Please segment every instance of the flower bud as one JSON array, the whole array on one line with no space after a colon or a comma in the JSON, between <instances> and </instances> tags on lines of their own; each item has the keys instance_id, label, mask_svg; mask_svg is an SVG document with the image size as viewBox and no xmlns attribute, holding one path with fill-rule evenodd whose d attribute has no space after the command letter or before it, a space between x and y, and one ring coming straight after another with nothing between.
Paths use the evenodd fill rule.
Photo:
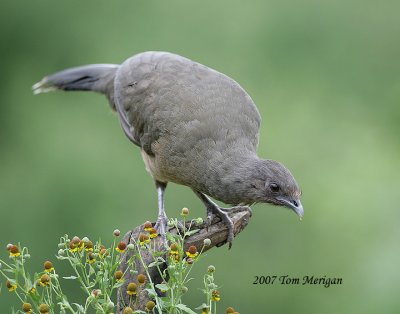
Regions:
<instances>
[{"instance_id":1,"label":"flower bud","mask_svg":"<svg viewBox=\"0 0 400 314\"><path fill-rule=\"evenodd\" d=\"M200 225L203 224L204 220L203 222L203 218L200 217L195 220L196 224L196 225Z\"/></svg>"},{"instance_id":2,"label":"flower bud","mask_svg":"<svg viewBox=\"0 0 400 314\"><path fill-rule=\"evenodd\" d=\"M132 308L130 307L125 307L123 311L123 314L133 314L134 312Z\"/></svg>"},{"instance_id":3,"label":"flower bud","mask_svg":"<svg viewBox=\"0 0 400 314\"><path fill-rule=\"evenodd\" d=\"M115 237L119 237L120 235L120 230L116 229L115 229L113 233L113 234Z\"/></svg>"},{"instance_id":4,"label":"flower bud","mask_svg":"<svg viewBox=\"0 0 400 314\"><path fill-rule=\"evenodd\" d=\"M40 304L39 308L39 312L45 314L51 313L50 312L50 307L46 304Z\"/></svg>"},{"instance_id":5,"label":"flower bud","mask_svg":"<svg viewBox=\"0 0 400 314\"><path fill-rule=\"evenodd\" d=\"M189 213L189 209L185 207L183 208L182 208L181 212L181 216L185 216L184 217L188 215Z\"/></svg>"},{"instance_id":6,"label":"flower bud","mask_svg":"<svg viewBox=\"0 0 400 314\"><path fill-rule=\"evenodd\" d=\"M151 312L155 306L155 303L154 302L150 300L150 302L149 300L146 304L146 310L149 312Z\"/></svg>"},{"instance_id":7,"label":"flower bud","mask_svg":"<svg viewBox=\"0 0 400 314\"><path fill-rule=\"evenodd\" d=\"M138 282L139 284L143 284L145 283L147 278L146 277L144 274L139 274L137 277Z\"/></svg>"},{"instance_id":8,"label":"flower bud","mask_svg":"<svg viewBox=\"0 0 400 314\"><path fill-rule=\"evenodd\" d=\"M81 240L78 236L74 236L71 241L72 243L77 244L81 242Z\"/></svg>"},{"instance_id":9,"label":"flower bud","mask_svg":"<svg viewBox=\"0 0 400 314\"><path fill-rule=\"evenodd\" d=\"M209 265L207 270L209 273L213 273L215 271L215 267L213 265Z\"/></svg>"},{"instance_id":10,"label":"flower bud","mask_svg":"<svg viewBox=\"0 0 400 314\"><path fill-rule=\"evenodd\" d=\"M115 273L115 278L118 282L119 281L123 278L123 272L119 270Z\"/></svg>"}]
</instances>

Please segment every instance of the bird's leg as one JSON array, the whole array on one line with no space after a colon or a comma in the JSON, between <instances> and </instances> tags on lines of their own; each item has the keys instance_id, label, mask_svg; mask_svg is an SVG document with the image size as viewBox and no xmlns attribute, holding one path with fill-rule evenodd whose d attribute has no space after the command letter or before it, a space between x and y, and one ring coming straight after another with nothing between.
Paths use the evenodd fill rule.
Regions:
<instances>
[{"instance_id":1,"label":"bird's leg","mask_svg":"<svg viewBox=\"0 0 400 314\"><path fill-rule=\"evenodd\" d=\"M219 206L215 203L208 197L204 194L200 192L194 190L195 193L201 200L206 207L207 211L207 227L211 226L212 221L215 216L221 218L222 222L227 226L228 230L228 237L227 241L229 246L229 248L231 248L234 237L234 225L231 219L228 214L228 213L230 209L228 208L223 208Z\"/></svg>"},{"instance_id":2,"label":"bird's leg","mask_svg":"<svg viewBox=\"0 0 400 314\"><path fill-rule=\"evenodd\" d=\"M164 201L164 195L167 184L167 183L156 181L156 185L158 197L158 218L155 227L165 243L167 242L166 237L167 221L167 217L165 212Z\"/></svg>"}]
</instances>

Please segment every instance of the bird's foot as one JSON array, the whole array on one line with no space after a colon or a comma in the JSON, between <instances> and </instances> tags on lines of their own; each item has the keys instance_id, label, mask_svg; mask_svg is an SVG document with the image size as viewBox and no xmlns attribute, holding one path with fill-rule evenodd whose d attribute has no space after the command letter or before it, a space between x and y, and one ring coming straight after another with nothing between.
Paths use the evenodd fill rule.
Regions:
<instances>
[{"instance_id":1,"label":"bird's foot","mask_svg":"<svg viewBox=\"0 0 400 314\"><path fill-rule=\"evenodd\" d=\"M166 246L167 245L167 241L166 232L167 228L168 220L166 216L159 216L154 227L157 231L157 232L161 237Z\"/></svg>"},{"instance_id":2,"label":"bird's foot","mask_svg":"<svg viewBox=\"0 0 400 314\"><path fill-rule=\"evenodd\" d=\"M207 221L206 223L207 229L210 227L215 217L219 217L223 223L227 226L228 232L228 236L227 241L229 248L229 250L232 246L232 244L234 237L234 226L233 222L230 217L229 218L228 212L234 211L238 207L228 208L224 208L220 207L215 204L213 204L207 207Z\"/></svg>"}]
</instances>

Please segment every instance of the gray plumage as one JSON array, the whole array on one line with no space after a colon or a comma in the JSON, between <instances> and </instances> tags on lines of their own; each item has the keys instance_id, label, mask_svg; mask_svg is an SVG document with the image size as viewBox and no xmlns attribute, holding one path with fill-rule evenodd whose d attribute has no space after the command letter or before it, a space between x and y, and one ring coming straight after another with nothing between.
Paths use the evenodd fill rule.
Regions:
<instances>
[{"instance_id":1,"label":"gray plumage","mask_svg":"<svg viewBox=\"0 0 400 314\"><path fill-rule=\"evenodd\" d=\"M210 196L225 203L234 205L267 202L288 207L292 209L302 216L303 212L299 199L300 189L290 172L281 164L275 161L260 159L256 153L259 139L260 115L252 99L237 82L223 74L186 58L174 54L162 52L146 52L131 57L120 65L92 65L66 70L47 77L33 87L36 93L55 89L70 90L92 90L106 95L112 108L118 112L122 128L129 139L140 148L147 169L163 192L168 181L191 187L207 206L209 214L223 215L206 195Z\"/></svg>"}]
</instances>

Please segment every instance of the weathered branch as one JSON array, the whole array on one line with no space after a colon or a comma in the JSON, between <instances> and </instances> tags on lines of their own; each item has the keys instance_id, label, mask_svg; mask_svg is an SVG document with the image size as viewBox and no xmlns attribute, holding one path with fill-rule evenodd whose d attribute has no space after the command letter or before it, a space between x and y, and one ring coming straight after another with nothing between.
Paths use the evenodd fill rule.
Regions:
<instances>
[{"instance_id":1,"label":"weathered branch","mask_svg":"<svg viewBox=\"0 0 400 314\"><path fill-rule=\"evenodd\" d=\"M200 231L185 239L184 248L185 252L192 245L196 246L199 252L203 246L203 241L207 238L211 240L211 245L204 248L203 251L204 252L216 246L218 247L226 244L228 233L226 226L217 217L207 229L205 222L194 229L200 229ZM247 225L252 213L250 207L235 207L229 214L234 224L234 232L235 238ZM117 299L118 305L118 313L122 314L123 309L129 302L129 296L126 292L128 283L133 282L137 283L136 278L136 274L132 274L128 269L125 276L125 281L118 291ZM122 241L127 244L138 242L139 234L143 232L143 224L126 234ZM146 303L150 300L146 291L140 291L137 296L136 309L144 310ZM122 256L121 270L125 272L128 266L128 261L137 252L127 250ZM149 269L150 278L154 285L161 283L162 279L157 268L153 267ZM141 255L145 264L148 265L155 261L148 250L141 250ZM140 261L135 260L135 269L140 273L146 274L144 268ZM156 249L161 249L163 244L160 236L152 240ZM176 228L170 228L169 233L177 233ZM159 266L162 271L168 266L164 264ZM162 291L156 291L161 295Z\"/></svg>"}]
</instances>

